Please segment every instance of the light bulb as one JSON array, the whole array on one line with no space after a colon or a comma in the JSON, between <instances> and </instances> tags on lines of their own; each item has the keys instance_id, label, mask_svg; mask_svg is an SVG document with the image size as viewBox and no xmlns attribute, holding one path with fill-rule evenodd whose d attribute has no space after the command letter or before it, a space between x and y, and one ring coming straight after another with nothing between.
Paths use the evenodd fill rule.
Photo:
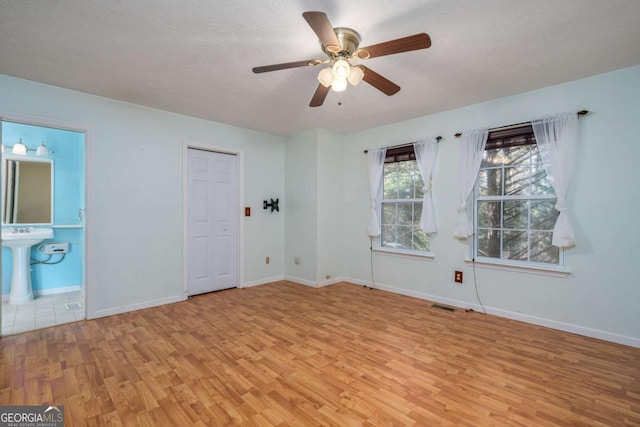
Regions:
<instances>
[{"instance_id":1,"label":"light bulb","mask_svg":"<svg viewBox=\"0 0 640 427\"><path fill-rule=\"evenodd\" d=\"M341 79L335 78L331 85L333 91L337 92L341 92L346 90L347 86L347 80L345 79Z\"/></svg>"},{"instance_id":2,"label":"light bulb","mask_svg":"<svg viewBox=\"0 0 640 427\"><path fill-rule=\"evenodd\" d=\"M318 81L325 87L329 87L332 83L334 79L333 72L331 67L327 67L327 68L322 69L319 73L317 77Z\"/></svg>"},{"instance_id":3,"label":"light bulb","mask_svg":"<svg viewBox=\"0 0 640 427\"><path fill-rule=\"evenodd\" d=\"M17 154L26 155L27 153L27 149L25 145L23 144L21 139L20 138L19 142L15 143L13 147L12 152L13 154Z\"/></svg>"},{"instance_id":4,"label":"light bulb","mask_svg":"<svg viewBox=\"0 0 640 427\"><path fill-rule=\"evenodd\" d=\"M49 155L49 151L46 145L42 141L41 145L38 146L36 150L36 156L45 157Z\"/></svg>"},{"instance_id":5,"label":"light bulb","mask_svg":"<svg viewBox=\"0 0 640 427\"><path fill-rule=\"evenodd\" d=\"M334 75L336 79L346 79L348 76L351 68L349 64L346 60L342 59L338 59L334 64L332 68L333 72L333 76Z\"/></svg>"},{"instance_id":6,"label":"light bulb","mask_svg":"<svg viewBox=\"0 0 640 427\"><path fill-rule=\"evenodd\" d=\"M361 67L355 66L350 68L352 69L351 70L348 77L348 82L354 86L358 85L363 78L364 76L364 72Z\"/></svg>"}]
</instances>

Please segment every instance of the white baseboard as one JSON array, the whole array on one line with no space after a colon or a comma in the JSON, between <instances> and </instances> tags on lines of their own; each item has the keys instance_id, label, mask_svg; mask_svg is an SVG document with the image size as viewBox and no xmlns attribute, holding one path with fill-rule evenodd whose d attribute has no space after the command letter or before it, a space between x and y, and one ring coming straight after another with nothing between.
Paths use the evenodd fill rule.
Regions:
<instances>
[{"instance_id":1,"label":"white baseboard","mask_svg":"<svg viewBox=\"0 0 640 427\"><path fill-rule=\"evenodd\" d=\"M94 314L91 318L97 318L109 316L152 307L184 301L185 297L181 295L169 297L149 301L145 301L140 303L132 304L110 308L106 309L96 310Z\"/></svg>"},{"instance_id":2,"label":"white baseboard","mask_svg":"<svg viewBox=\"0 0 640 427\"><path fill-rule=\"evenodd\" d=\"M328 286L344 281L343 277L338 277L318 282L311 281L306 279L299 278L294 276L285 276L284 280L290 281L299 284L315 288L318 288Z\"/></svg>"},{"instance_id":3,"label":"white baseboard","mask_svg":"<svg viewBox=\"0 0 640 427\"><path fill-rule=\"evenodd\" d=\"M293 276L285 276L284 279L285 280L293 282L299 284L315 288L319 287L318 286L317 282L315 282L305 279L300 278Z\"/></svg>"},{"instance_id":4,"label":"white baseboard","mask_svg":"<svg viewBox=\"0 0 640 427\"><path fill-rule=\"evenodd\" d=\"M272 277L253 281L246 282L239 286L240 288L244 288L262 285L280 281L285 280L285 276L274 276L276 277Z\"/></svg>"},{"instance_id":5,"label":"white baseboard","mask_svg":"<svg viewBox=\"0 0 640 427\"><path fill-rule=\"evenodd\" d=\"M84 294L84 288L78 284L74 286L60 287L51 289L35 290L33 291L35 296L53 295L56 294L72 292L83 291L82 293Z\"/></svg>"},{"instance_id":6,"label":"white baseboard","mask_svg":"<svg viewBox=\"0 0 640 427\"><path fill-rule=\"evenodd\" d=\"M337 278L333 278L318 282L317 287L323 287L328 286L338 283L345 281L343 277L335 277Z\"/></svg>"},{"instance_id":7,"label":"white baseboard","mask_svg":"<svg viewBox=\"0 0 640 427\"><path fill-rule=\"evenodd\" d=\"M65 293L80 291L82 291L81 299L84 299L84 288L80 285L76 285L72 286L60 287L55 288L39 290L33 290L34 297L35 297ZM10 298L10 294L2 294L2 302L8 302Z\"/></svg>"},{"instance_id":8,"label":"white baseboard","mask_svg":"<svg viewBox=\"0 0 640 427\"><path fill-rule=\"evenodd\" d=\"M629 346L633 347L640 348L640 339L617 334L568 323L551 320L506 310L484 306L485 309L488 314L558 330ZM364 286L367 286L386 291L398 294L448 305L465 309L472 309L478 312L482 312L482 307L478 304L438 296L416 291L409 290L382 284L376 284L374 285L370 282L352 278L344 278L344 281Z\"/></svg>"}]
</instances>

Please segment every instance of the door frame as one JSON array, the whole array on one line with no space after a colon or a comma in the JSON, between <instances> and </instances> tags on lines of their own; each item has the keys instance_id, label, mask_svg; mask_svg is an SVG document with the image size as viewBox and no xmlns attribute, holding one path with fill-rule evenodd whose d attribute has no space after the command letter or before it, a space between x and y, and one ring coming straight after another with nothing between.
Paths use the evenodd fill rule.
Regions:
<instances>
[{"instance_id":1,"label":"door frame","mask_svg":"<svg viewBox=\"0 0 640 427\"><path fill-rule=\"evenodd\" d=\"M93 130L91 126L83 123L65 121L44 117L0 111L0 120L36 126L72 131L84 134L84 198L85 202L84 211L84 242L85 246L84 255L84 284L85 320L96 318L97 296L95 286L95 272L93 250L93 224L92 215L94 206L93 177Z\"/></svg>"},{"instance_id":2,"label":"door frame","mask_svg":"<svg viewBox=\"0 0 640 427\"><path fill-rule=\"evenodd\" d=\"M243 274L244 259L242 255L244 252L243 241L244 243L244 223L241 208L244 204L243 196L244 192L243 171L244 171L242 150L189 140L183 140L183 148L182 152L183 162L183 213L182 217L183 227L183 259L182 263L183 277L183 300L187 300L188 284L188 185L189 181L188 170L188 149L195 149L217 153L235 155L237 160L236 177L236 203L235 210L237 217L237 231L236 235L237 243L237 268L238 288L244 288L244 278Z\"/></svg>"}]
</instances>

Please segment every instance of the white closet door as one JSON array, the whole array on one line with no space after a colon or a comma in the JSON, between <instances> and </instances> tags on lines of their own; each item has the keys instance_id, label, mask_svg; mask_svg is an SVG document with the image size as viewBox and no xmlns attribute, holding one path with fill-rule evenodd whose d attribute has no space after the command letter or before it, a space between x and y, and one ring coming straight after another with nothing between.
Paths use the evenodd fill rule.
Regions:
<instances>
[{"instance_id":1,"label":"white closet door","mask_svg":"<svg viewBox=\"0 0 640 427\"><path fill-rule=\"evenodd\" d=\"M194 295L238 286L238 269L237 250L238 244L237 219L238 215L237 196L237 156L195 149L188 149L188 276L188 295Z\"/></svg>"}]
</instances>

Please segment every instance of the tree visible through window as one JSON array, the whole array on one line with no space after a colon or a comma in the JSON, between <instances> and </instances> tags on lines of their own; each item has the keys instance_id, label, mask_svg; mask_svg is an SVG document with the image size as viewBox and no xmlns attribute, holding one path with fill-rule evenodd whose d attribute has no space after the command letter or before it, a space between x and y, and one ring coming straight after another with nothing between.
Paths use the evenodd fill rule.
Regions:
<instances>
[{"instance_id":1,"label":"tree visible through window","mask_svg":"<svg viewBox=\"0 0 640 427\"><path fill-rule=\"evenodd\" d=\"M525 262L560 265L561 261L559 249L551 245L552 232L558 213L555 209L556 197L542 164L535 142L533 131L530 125L525 127L490 133L487 142L476 185L476 229L475 256Z\"/></svg>"},{"instance_id":2,"label":"tree visible through window","mask_svg":"<svg viewBox=\"0 0 640 427\"><path fill-rule=\"evenodd\" d=\"M383 195L381 205L381 219L382 227L381 246L386 248L413 251L429 251L429 238L419 227L420 218L422 210L423 189L424 184L419 171L412 146L388 150L384 167L382 191Z\"/></svg>"}]
</instances>

